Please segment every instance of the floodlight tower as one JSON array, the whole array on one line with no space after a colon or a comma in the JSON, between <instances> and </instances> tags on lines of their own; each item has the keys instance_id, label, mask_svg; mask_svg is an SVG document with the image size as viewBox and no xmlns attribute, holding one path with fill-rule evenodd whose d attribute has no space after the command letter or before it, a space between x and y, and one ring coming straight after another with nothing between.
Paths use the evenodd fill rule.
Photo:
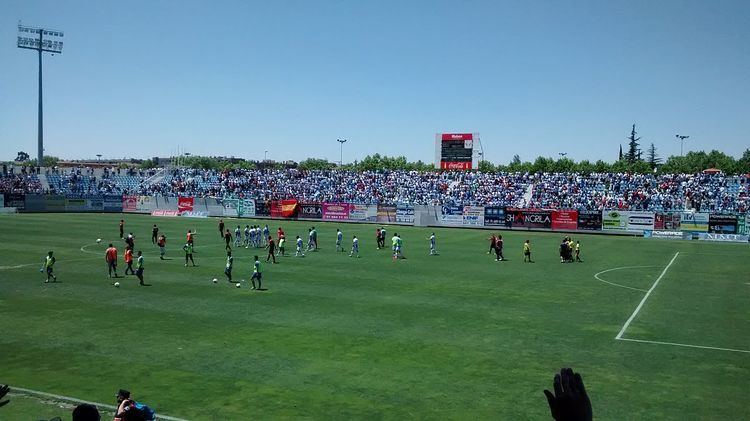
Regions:
<instances>
[{"instance_id":1,"label":"floodlight tower","mask_svg":"<svg viewBox=\"0 0 750 421\"><path fill-rule=\"evenodd\" d=\"M676 134L675 136L681 143L681 156L685 156L683 154L684 141L690 137L685 135Z\"/></svg>"},{"instance_id":2,"label":"floodlight tower","mask_svg":"<svg viewBox=\"0 0 750 421\"><path fill-rule=\"evenodd\" d=\"M343 166L343 144L347 142L349 140L347 139L337 139L337 143L338 141L340 144L340 162L339 166Z\"/></svg>"},{"instance_id":3,"label":"floodlight tower","mask_svg":"<svg viewBox=\"0 0 750 421\"><path fill-rule=\"evenodd\" d=\"M19 23L18 26L17 47L25 49L36 50L38 53L38 156L37 165L42 168L44 151L43 142L43 100L42 77L42 53L47 52L53 54L61 54L63 46L63 40L64 34L62 31L26 26Z\"/></svg>"}]
</instances>

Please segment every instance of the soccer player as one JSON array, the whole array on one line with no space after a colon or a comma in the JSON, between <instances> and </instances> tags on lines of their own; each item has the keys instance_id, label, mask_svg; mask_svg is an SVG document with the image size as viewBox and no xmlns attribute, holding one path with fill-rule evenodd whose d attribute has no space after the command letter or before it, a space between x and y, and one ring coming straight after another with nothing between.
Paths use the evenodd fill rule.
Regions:
<instances>
[{"instance_id":1,"label":"soccer player","mask_svg":"<svg viewBox=\"0 0 750 421\"><path fill-rule=\"evenodd\" d=\"M436 250L436 237L434 233L434 231L429 238L430 244L430 251L429 255L438 255L437 251Z\"/></svg>"},{"instance_id":2,"label":"soccer player","mask_svg":"<svg viewBox=\"0 0 750 421\"><path fill-rule=\"evenodd\" d=\"M488 240L490 240L490 244L489 251L486 253L488 254L492 254L490 253L495 252L496 255L497 253L496 245L497 243L497 238L494 234L489 237Z\"/></svg>"},{"instance_id":3,"label":"soccer player","mask_svg":"<svg viewBox=\"0 0 750 421\"><path fill-rule=\"evenodd\" d=\"M277 237L279 240L283 237L285 237L285 234L282 228L280 226L277 231Z\"/></svg>"},{"instance_id":4,"label":"soccer player","mask_svg":"<svg viewBox=\"0 0 750 421\"><path fill-rule=\"evenodd\" d=\"M111 279L113 272L116 279L118 276L116 271L117 261L117 250L112 243L109 243L108 247L105 252L105 260L108 266L108 274Z\"/></svg>"},{"instance_id":5,"label":"soccer player","mask_svg":"<svg viewBox=\"0 0 750 421\"><path fill-rule=\"evenodd\" d=\"M192 246L194 246L194 237L196 234L190 230L188 230L186 236L186 242Z\"/></svg>"},{"instance_id":6,"label":"soccer player","mask_svg":"<svg viewBox=\"0 0 750 421\"><path fill-rule=\"evenodd\" d=\"M242 243L242 233L240 225L237 225L235 232L234 246L236 247L240 247Z\"/></svg>"},{"instance_id":7,"label":"soccer player","mask_svg":"<svg viewBox=\"0 0 750 421\"><path fill-rule=\"evenodd\" d=\"M376 231L376 242L377 248L378 250L382 247L380 247L381 241L380 235L381 231L380 228L377 228Z\"/></svg>"},{"instance_id":8,"label":"soccer player","mask_svg":"<svg viewBox=\"0 0 750 421\"><path fill-rule=\"evenodd\" d=\"M313 225L311 233L314 250L315 251L319 250L318 249L317 232L314 226Z\"/></svg>"},{"instance_id":9,"label":"soccer player","mask_svg":"<svg viewBox=\"0 0 750 421\"><path fill-rule=\"evenodd\" d=\"M224 272L227 277L228 282L232 282L233 257L232 256L231 250L230 250L228 251L227 252L227 257L226 264Z\"/></svg>"},{"instance_id":10,"label":"soccer player","mask_svg":"<svg viewBox=\"0 0 750 421\"><path fill-rule=\"evenodd\" d=\"M568 261L568 243L567 238L563 238L563 239L559 246L560 262L564 263Z\"/></svg>"},{"instance_id":11,"label":"soccer player","mask_svg":"<svg viewBox=\"0 0 750 421\"><path fill-rule=\"evenodd\" d=\"M261 238L268 238L270 234L270 231L268 225L266 224L263 229L262 233L263 237Z\"/></svg>"},{"instance_id":12,"label":"soccer player","mask_svg":"<svg viewBox=\"0 0 750 421\"><path fill-rule=\"evenodd\" d=\"M130 271L130 274L135 274L135 272L132 266L133 260L132 250L130 246L126 246L126 247L124 255L124 259L127 266L125 270L125 275L128 275L128 271Z\"/></svg>"},{"instance_id":13,"label":"soccer player","mask_svg":"<svg viewBox=\"0 0 750 421\"><path fill-rule=\"evenodd\" d=\"M495 245L496 261L503 261L504 259L503 250L504 244L504 240L502 239L502 235L498 235L496 238Z\"/></svg>"},{"instance_id":14,"label":"soccer player","mask_svg":"<svg viewBox=\"0 0 750 421\"><path fill-rule=\"evenodd\" d=\"M218 223L218 228L220 235L220 237L224 237L224 227L225 225L223 219L220 219Z\"/></svg>"},{"instance_id":15,"label":"soccer player","mask_svg":"<svg viewBox=\"0 0 750 421\"><path fill-rule=\"evenodd\" d=\"M124 226L125 224L124 220L121 219L119 222L119 237L122 239L124 239Z\"/></svg>"},{"instance_id":16,"label":"soccer player","mask_svg":"<svg viewBox=\"0 0 750 421\"><path fill-rule=\"evenodd\" d=\"M296 250L295 257L303 257L305 256L303 250L302 251L303 245L303 240L299 237L301 236L296 236Z\"/></svg>"},{"instance_id":17,"label":"soccer player","mask_svg":"<svg viewBox=\"0 0 750 421\"><path fill-rule=\"evenodd\" d=\"M254 258L253 273L251 277L252 287L251 289L256 289L255 281L257 278L258 282L257 290L260 290L262 286L262 279L261 264L257 255Z\"/></svg>"},{"instance_id":18,"label":"soccer player","mask_svg":"<svg viewBox=\"0 0 750 421\"><path fill-rule=\"evenodd\" d=\"M144 269L143 265L144 259L142 253L143 252L139 250L137 253L136 271L135 273L137 277L139 280L139 285L143 286L145 285L143 277L143 273Z\"/></svg>"},{"instance_id":19,"label":"soccer player","mask_svg":"<svg viewBox=\"0 0 750 421\"><path fill-rule=\"evenodd\" d=\"M307 250L308 252L312 250L313 244L313 236L312 232L313 230L314 229L310 228L308 230L308 237Z\"/></svg>"},{"instance_id":20,"label":"soccer player","mask_svg":"<svg viewBox=\"0 0 750 421\"><path fill-rule=\"evenodd\" d=\"M386 229L383 227L381 227L380 234L380 246L381 248L385 248L386 234Z\"/></svg>"},{"instance_id":21,"label":"soccer player","mask_svg":"<svg viewBox=\"0 0 750 421\"><path fill-rule=\"evenodd\" d=\"M284 235L282 234L279 239L278 242L279 255L281 256L285 256L285 245L286 239Z\"/></svg>"},{"instance_id":22,"label":"soccer player","mask_svg":"<svg viewBox=\"0 0 750 421\"><path fill-rule=\"evenodd\" d=\"M166 248L166 236L162 233L157 242L158 247L159 245L160 251L160 260L165 260L164 256L166 252L165 246Z\"/></svg>"},{"instance_id":23,"label":"soccer player","mask_svg":"<svg viewBox=\"0 0 750 421\"><path fill-rule=\"evenodd\" d=\"M249 225L246 225L245 229L244 230L245 239L244 242L245 248L249 248L250 242L251 230Z\"/></svg>"},{"instance_id":24,"label":"soccer player","mask_svg":"<svg viewBox=\"0 0 750 421\"><path fill-rule=\"evenodd\" d=\"M156 224L154 224L152 230L152 244L157 244L158 240L158 237L159 229Z\"/></svg>"},{"instance_id":25,"label":"soccer player","mask_svg":"<svg viewBox=\"0 0 750 421\"><path fill-rule=\"evenodd\" d=\"M394 233L394 235L392 238L392 248L393 258L394 260L397 259L397 255L398 255L397 251L397 247L398 241L399 238L397 233Z\"/></svg>"},{"instance_id":26,"label":"soccer player","mask_svg":"<svg viewBox=\"0 0 750 421\"><path fill-rule=\"evenodd\" d=\"M276 247L274 240L272 236L268 235L267 237L268 241L266 247L265 247L268 251L268 256L267 254L266 262L268 262L271 258L274 265L277 263L275 257L275 245Z\"/></svg>"},{"instance_id":27,"label":"soccer player","mask_svg":"<svg viewBox=\"0 0 750 421\"><path fill-rule=\"evenodd\" d=\"M336 242L336 249L337 253L339 251L344 252L344 249L342 243L343 237L343 233L337 227Z\"/></svg>"},{"instance_id":28,"label":"soccer player","mask_svg":"<svg viewBox=\"0 0 750 421\"><path fill-rule=\"evenodd\" d=\"M573 254L575 248L575 244L572 238L568 237L568 259L571 263L572 262L574 261Z\"/></svg>"},{"instance_id":29,"label":"soccer player","mask_svg":"<svg viewBox=\"0 0 750 421\"><path fill-rule=\"evenodd\" d=\"M187 267L188 265L188 260L191 262L193 267L195 267L195 264L193 258L193 244L191 243L187 243L183 246L183 250L185 253L185 262L184 266Z\"/></svg>"},{"instance_id":30,"label":"soccer player","mask_svg":"<svg viewBox=\"0 0 750 421\"><path fill-rule=\"evenodd\" d=\"M129 233L125 240L126 244L131 248L131 251L134 247L134 236L132 232L130 233Z\"/></svg>"},{"instance_id":31,"label":"soccer player","mask_svg":"<svg viewBox=\"0 0 750 421\"><path fill-rule=\"evenodd\" d=\"M359 258L359 248L358 239L355 234L353 237L352 244L352 248L349 257L352 257L356 255L357 258ZM342 250L343 252L343 248L342 246Z\"/></svg>"},{"instance_id":32,"label":"soccer player","mask_svg":"<svg viewBox=\"0 0 750 421\"><path fill-rule=\"evenodd\" d=\"M582 260L580 258L580 241L577 241L575 247L575 261L578 262L582 262Z\"/></svg>"},{"instance_id":33,"label":"soccer player","mask_svg":"<svg viewBox=\"0 0 750 421\"><path fill-rule=\"evenodd\" d=\"M57 259L53 255L53 251L49 251L47 255L44 259L43 266L43 270L46 270L46 278L45 283L49 283L51 277L53 280L53 282L56 282L56 277L53 272L53 267Z\"/></svg>"},{"instance_id":34,"label":"soccer player","mask_svg":"<svg viewBox=\"0 0 750 421\"><path fill-rule=\"evenodd\" d=\"M524 244L523 246L524 258L524 262L528 262L533 263L532 259L531 258L531 251L530 240L527 239Z\"/></svg>"},{"instance_id":35,"label":"soccer player","mask_svg":"<svg viewBox=\"0 0 750 421\"><path fill-rule=\"evenodd\" d=\"M223 236L225 241L225 249L227 250L231 250L232 235L231 234L229 229L226 229L226 230Z\"/></svg>"}]
</instances>

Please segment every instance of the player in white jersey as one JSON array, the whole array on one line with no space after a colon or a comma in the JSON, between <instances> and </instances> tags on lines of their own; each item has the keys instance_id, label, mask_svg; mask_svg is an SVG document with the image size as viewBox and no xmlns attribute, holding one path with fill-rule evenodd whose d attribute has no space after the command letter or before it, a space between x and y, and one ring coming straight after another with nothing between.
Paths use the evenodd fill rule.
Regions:
<instances>
[{"instance_id":1,"label":"player in white jersey","mask_svg":"<svg viewBox=\"0 0 750 421\"><path fill-rule=\"evenodd\" d=\"M339 251L344 252L344 249L342 244L343 238L343 233L339 230L341 229L337 229L336 240L336 251Z\"/></svg>"},{"instance_id":2,"label":"player in white jersey","mask_svg":"<svg viewBox=\"0 0 750 421\"><path fill-rule=\"evenodd\" d=\"M250 236L251 234L249 225L246 225L245 229L244 230L244 244L245 248L248 248L250 243Z\"/></svg>"},{"instance_id":3,"label":"player in white jersey","mask_svg":"<svg viewBox=\"0 0 750 421\"><path fill-rule=\"evenodd\" d=\"M430 244L430 255L438 255L437 251L436 250L436 237L434 233L433 232L429 238Z\"/></svg>"},{"instance_id":4,"label":"player in white jersey","mask_svg":"<svg viewBox=\"0 0 750 421\"><path fill-rule=\"evenodd\" d=\"M298 236L296 236L296 251L295 256L298 257L303 257L305 256L302 249L303 249L303 240Z\"/></svg>"},{"instance_id":5,"label":"player in white jersey","mask_svg":"<svg viewBox=\"0 0 750 421\"><path fill-rule=\"evenodd\" d=\"M239 248L242 242L242 232L240 226L241 225L237 225L235 232L234 246Z\"/></svg>"},{"instance_id":6,"label":"player in white jersey","mask_svg":"<svg viewBox=\"0 0 750 421\"><path fill-rule=\"evenodd\" d=\"M352 244L352 248L349 257L354 257L355 255L358 259L359 257L359 248L358 239L355 234L355 236L353 236Z\"/></svg>"}]
</instances>

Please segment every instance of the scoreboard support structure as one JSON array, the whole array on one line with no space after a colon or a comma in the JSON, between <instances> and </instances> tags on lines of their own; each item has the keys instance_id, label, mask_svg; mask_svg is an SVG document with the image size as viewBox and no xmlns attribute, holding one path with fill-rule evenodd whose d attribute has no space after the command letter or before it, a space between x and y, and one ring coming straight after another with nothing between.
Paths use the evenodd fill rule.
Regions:
<instances>
[{"instance_id":1,"label":"scoreboard support structure","mask_svg":"<svg viewBox=\"0 0 750 421\"><path fill-rule=\"evenodd\" d=\"M435 154L436 152L435 166L437 169L450 170L469 170L478 169L480 154L480 149L474 145L480 141L479 133L437 133L435 140Z\"/></svg>"}]
</instances>

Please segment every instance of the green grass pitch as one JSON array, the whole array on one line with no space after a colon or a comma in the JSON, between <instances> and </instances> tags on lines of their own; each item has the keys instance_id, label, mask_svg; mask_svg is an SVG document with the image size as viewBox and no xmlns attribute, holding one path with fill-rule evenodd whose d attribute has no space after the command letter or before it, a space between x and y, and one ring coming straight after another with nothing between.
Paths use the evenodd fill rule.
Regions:
<instances>
[{"instance_id":1,"label":"green grass pitch","mask_svg":"<svg viewBox=\"0 0 750 421\"><path fill-rule=\"evenodd\" d=\"M163 414L190 419L262 419L285 418L332 419L548 419L549 413L542 389L551 387L552 374L562 366L571 366L583 375L598 419L747 419L750 415L746 400L750 367L750 339L750 246L593 235L573 235L582 245L583 264L560 264L556 249L561 233L503 232L507 262L495 262L487 253L489 231L389 226L387 232L402 234L407 260L392 261L388 250L375 250L373 225L268 220L272 232L282 225L291 251L294 235L306 236L308 226L318 227L321 250L304 258L282 257L277 265L263 264L265 292L250 291L247 281L239 290L224 280L224 248L214 219L160 218L139 215L25 214L0 217L0 383L112 405L117 388L125 388ZM136 248L144 250L147 287L140 287L133 276L121 280L121 288L112 287L103 258L106 242L115 242L120 217L137 237ZM15 394L0 412L2 420L69 418L69 410L49 402ZM652 342L619 341L614 338L677 251L677 256L622 337ZM360 237L360 260L333 251L337 226L342 229L347 247L354 233ZM180 247L187 229L196 229L196 267L184 268ZM235 278L249 281L252 255L263 251L239 249L235 254ZM55 250L58 284L44 284L39 268L47 250ZM155 222L168 237L168 261L158 261L158 249L150 242L150 227ZM522 241L531 238L535 264L522 263ZM437 233L439 256L428 256L428 235ZM698 348L652 343L663 342L725 349Z\"/></svg>"}]
</instances>

